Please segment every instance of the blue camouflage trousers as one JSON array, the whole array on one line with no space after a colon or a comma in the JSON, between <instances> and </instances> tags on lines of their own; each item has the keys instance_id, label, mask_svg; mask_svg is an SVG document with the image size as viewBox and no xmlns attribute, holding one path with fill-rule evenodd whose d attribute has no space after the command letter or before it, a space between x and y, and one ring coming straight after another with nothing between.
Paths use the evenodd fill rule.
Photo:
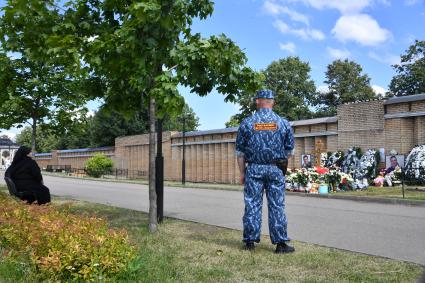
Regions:
<instances>
[{"instance_id":1,"label":"blue camouflage trousers","mask_svg":"<svg viewBox=\"0 0 425 283\"><path fill-rule=\"evenodd\" d=\"M243 241L246 242L250 241L255 242L260 242L262 215L263 193L265 189L268 205L268 209L269 231L272 244L282 243L290 240L287 236L287 221L284 209L285 207L284 199L285 193L285 185L283 173L280 169L273 165L250 164L246 167L244 193L245 211L243 218Z\"/></svg>"}]
</instances>

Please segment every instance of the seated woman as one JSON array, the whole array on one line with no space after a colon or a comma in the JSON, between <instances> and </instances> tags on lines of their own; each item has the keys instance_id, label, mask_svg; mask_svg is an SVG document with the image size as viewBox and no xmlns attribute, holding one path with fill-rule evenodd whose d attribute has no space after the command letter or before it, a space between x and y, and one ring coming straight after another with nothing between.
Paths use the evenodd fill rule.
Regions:
<instances>
[{"instance_id":1,"label":"seated woman","mask_svg":"<svg viewBox=\"0 0 425 283\"><path fill-rule=\"evenodd\" d=\"M22 145L16 152L11 165L4 174L11 178L15 184L18 191L24 191L32 193L35 197L27 196L23 199L31 203L35 201L40 205L51 202L51 199L49 189L43 185L43 181L40 168L36 162L30 157L31 149Z\"/></svg>"}]
</instances>

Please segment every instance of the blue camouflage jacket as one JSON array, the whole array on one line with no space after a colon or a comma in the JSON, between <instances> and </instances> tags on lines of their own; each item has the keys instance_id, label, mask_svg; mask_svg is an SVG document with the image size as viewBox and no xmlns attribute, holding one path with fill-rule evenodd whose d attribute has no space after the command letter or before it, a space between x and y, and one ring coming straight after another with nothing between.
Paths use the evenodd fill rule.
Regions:
<instances>
[{"instance_id":1,"label":"blue camouflage jacket","mask_svg":"<svg viewBox=\"0 0 425 283\"><path fill-rule=\"evenodd\" d=\"M236 141L236 154L239 156L244 156L246 162L260 164L269 164L278 159L287 158L288 154L294 149L294 138L293 131L288 121L278 115L270 109L262 108L258 110L251 116L243 120L238 130Z\"/></svg>"}]
</instances>

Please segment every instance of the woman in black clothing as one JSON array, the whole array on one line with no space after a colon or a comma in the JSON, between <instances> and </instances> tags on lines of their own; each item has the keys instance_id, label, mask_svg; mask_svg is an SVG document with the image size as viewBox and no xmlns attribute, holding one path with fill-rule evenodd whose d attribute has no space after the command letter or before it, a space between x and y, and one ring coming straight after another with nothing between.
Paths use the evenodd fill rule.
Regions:
<instances>
[{"instance_id":1,"label":"woman in black clothing","mask_svg":"<svg viewBox=\"0 0 425 283\"><path fill-rule=\"evenodd\" d=\"M11 165L4 174L11 178L15 184L18 191L23 191L30 192L34 195L36 199L32 196L27 196L23 199L26 200L30 203L36 201L39 205L47 203L51 200L49 189L43 185L43 181L40 168L36 162L30 157L31 149L22 145L17 151L14 157Z\"/></svg>"}]
</instances>

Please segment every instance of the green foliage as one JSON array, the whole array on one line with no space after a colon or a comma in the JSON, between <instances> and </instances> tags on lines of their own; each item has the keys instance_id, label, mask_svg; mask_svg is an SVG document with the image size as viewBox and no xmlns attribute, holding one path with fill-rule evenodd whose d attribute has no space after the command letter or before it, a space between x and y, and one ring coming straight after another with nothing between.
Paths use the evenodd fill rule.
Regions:
<instances>
[{"instance_id":1,"label":"green foliage","mask_svg":"<svg viewBox=\"0 0 425 283\"><path fill-rule=\"evenodd\" d=\"M237 127L240 125L240 119L238 114L231 116L230 120L224 124L226 128Z\"/></svg>"},{"instance_id":2,"label":"green foliage","mask_svg":"<svg viewBox=\"0 0 425 283\"><path fill-rule=\"evenodd\" d=\"M276 95L275 99L276 103L274 109L280 115L290 120L296 120L312 118L314 115L310 109L314 103L314 97L316 90L313 80L310 77L310 73L311 69L308 63L300 60L299 57L288 57L271 63L264 72L265 78L266 78L265 83L266 87L275 91Z\"/></svg>"},{"instance_id":3,"label":"green foliage","mask_svg":"<svg viewBox=\"0 0 425 283\"><path fill-rule=\"evenodd\" d=\"M89 124L89 130L90 147L111 146L115 144L115 137L143 134L148 133L149 127L148 128L149 122L148 111L145 106L144 109L140 112L127 117L123 114L117 111L106 108L101 108L95 115ZM182 117L184 114L185 118L185 130L188 131L196 130L199 125L199 119L194 112L189 106L185 105L183 109L183 113L177 116L173 115L172 116L166 115L164 116L163 127L163 131L182 131L183 124Z\"/></svg>"},{"instance_id":4,"label":"green foliage","mask_svg":"<svg viewBox=\"0 0 425 283\"><path fill-rule=\"evenodd\" d=\"M50 131L44 128L38 127L37 132L38 141L36 147L36 152L50 152L53 150L57 149L56 144L57 146L57 137ZM16 144L26 146L31 148L32 144L32 127L28 126L23 128L20 133L16 137Z\"/></svg>"},{"instance_id":5,"label":"green foliage","mask_svg":"<svg viewBox=\"0 0 425 283\"><path fill-rule=\"evenodd\" d=\"M321 94L317 103L320 105L320 109L321 115L331 116L332 115L336 115L337 106L344 103L359 101L377 98L377 97L370 85L370 77L366 74L362 74L362 66L356 63L356 62L345 59L344 61L340 60L337 60L328 65L326 73L326 80L323 82L328 85L329 91Z\"/></svg>"},{"instance_id":6,"label":"green foliage","mask_svg":"<svg viewBox=\"0 0 425 283\"><path fill-rule=\"evenodd\" d=\"M91 138L90 134L91 129L91 125L93 122L93 117L87 117L86 119L82 119L78 121L76 121L71 125L69 125L65 132L56 138L54 149L69 149L82 148L86 148L91 146Z\"/></svg>"},{"instance_id":7,"label":"green foliage","mask_svg":"<svg viewBox=\"0 0 425 283\"><path fill-rule=\"evenodd\" d=\"M82 60L69 60L69 57L60 58L49 53L47 47L47 41L53 34L54 28L63 22L63 17L53 1L30 1L10 0L2 9L2 15L0 19L0 128L9 128L13 126L21 127L26 123L31 124L33 128L32 147L36 149L36 135L38 125L48 125L59 134L63 133L68 125L72 123L81 113L85 100L83 92L79 90L79 81L81 74L72 73L68 71L73 64ZM7 56L5 52L14 52L13 59Z\"/></svg>"},{"instance_id":8,"label":"green foliage","mask_svg":"<svg viewBox=\"0 0 425 283\"><path fill-rule=\"evenodd\" d=\"M107 173L111 171L113 167L113 163L112 159L100 153L101 154L97 154L91 158L86 161L85 168L87 172L88 175L93 177L98 178Z\"/></svg>"},{"instance_id":9,"label":"green foliage","mask_svg":"<svg viewBox=\"0 0 425 283\"><path fill-rule=\"evenodd\" d=\"M184 106L181 114L177 116L171 116L167 115L164 117L163 126L163 130L166 131L183 131L183 116L185 120L185 131L195 131L199 126L199 119L193 109L186 104Z\"/></svg>"},{"instance_id":10,"label":"green foliage","mask_svg":"<svg viewBox=\"0 0 425 283\"><path fill-rule=\"evenodd\" d=\"M4 152L3 150L2 157L7 158L10 156L10 152L7 150L5 150Z\"/></svg>"},{"instance_id":11,"label":"green foliage","mask_svg":"<svg viewBox=\"0 0 425 283\"><path fill-rule=\"evenodd\" d=\"M389 95L401 96L425 93L425 40L416 40L414 44L411 45L404 55L401 56L401 63L393 66L394 70L398 73L392 79L389 86Z\"/></svg>"},{"instance_id":12,"label":"green foliage","mask_svg":"<svg viewBox=\"0 0 425 283\"><path fill-rule=\"evenodd\" d=\"M0 76L9 78L8 82L4 79L0 79L0 128L10 128L13 126L21 127L26 123L30 123L34 130L32 132L32 138L30 146L34 145L37 150L36 139L37 130L38 125L47 126L58 131L65 129L69 125L85 110L81 108L82 104L81 97L76 93L75 82L68 79L67 75L61 69L41 63L30 61L24 57L17 59L11 59L3 56L7 68L1 66L2 72Z\"/></svg>"},{"instance_id":13,"label":"green foliage","mask_svg":"<svg viewBox=\"0 0 425 283\"><path fill-rule=\"evenodd\" d=\"M256 76L265 78L264 83L264 87L275 91L276 95L275 99L276 103L274 110L281 116L285 117L290 120L306 119L315 117L315 113L312 112L312 107L316 102L315 94L316 88L313 81L310 77L310 73L311 69L308 62L303 62L297 57L289 57L272 62L261 74L260 72ZM231 117L230 121L226 123L226 127L238 125L243 119L251 114L256 110L255 99L255 92L246 92L238 98L237 102L241 105L240 111L242 112Z\"/></svg>"},{"instance_id":14,"label":"green foliage","mask_svg":"<svg viewBox=\"0 0 425 283\"><path fill-rule=\"evenodd\" d=\"M95 217L77 216L71 214L65 210L60 211L51 206L31 206L19 203L0 192L0 246L9 252L2 254L13 264L14 259L28 258L32 266L36 271L41 280L58 281L96 281L111 278L125 271L136 256L135 249L129 242L127 234L124 230L117 230L109 229L107 223L103 220Z\"/></svg>"},{"instance_id":15,"label":"green foliage","mask_svg":"<svg viewBox=\"0 0 425 283\"><path fill-rule=\"evenodd\" d=\"M259 79L249 68L245 67L246 58L242 51L229 39L223 35L203 38L198 34L191 34L191 26L194 18L205 19L213 13L213 3L207 0L197 1L164 1L150 0L141 2L137 1L69 1L59 23L53 24L51 30L45 33L45 45L54 62L61 61L57 58L74 59L73 66L75 71L86 75L91 73L90 86L96 85L97 96L104 98L106 106L121 112L132 114L139 112L142 104L146 105L150 98L154 98L158 106L158 114L160 118L167 114L171 116L179 114L184 105L183 99L176 91L179 83L190 88L192 92L205 96L215 87L221 93L225 94L227 100L232 100L245 89L256 90L259 85ZM10 9L14 10L18 9L18 4L13 0ZM84 65L79 64L84 57Z\"/></svg>"},{"instance_id":16,"label":"green foliage","mask_svg":"<svg viewBox=\"0 0 425 283\"><path fill-rule=\"evenodd\" d=\"M102 107L98 112L96 112L89 126L90 147L111 146L115 144L115 138L122 136L146 133L148 129L148 120L147 111L139 114L135 114L130 118L125 117L122 113L113 110L109 111Z\"/></svg>"}]
</instances>

